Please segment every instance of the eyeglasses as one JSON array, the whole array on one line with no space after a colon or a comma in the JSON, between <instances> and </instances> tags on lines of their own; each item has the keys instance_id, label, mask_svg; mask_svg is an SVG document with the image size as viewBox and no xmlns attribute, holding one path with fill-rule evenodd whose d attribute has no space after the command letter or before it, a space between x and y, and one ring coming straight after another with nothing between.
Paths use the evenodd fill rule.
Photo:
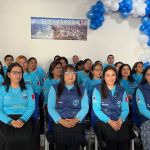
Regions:
<instances>
[{"instance_id":1,"label":"eyeglasses","mask_svg":"<svg viewBox=\"0 0 150 150\"><path fill-rule=\"evenodd\" d=\"M63 68L61 67L55 67L55 69L60 70Z\"/></svg>"},{"instance_id":2,"label":"eyeglasses","mask_svg":"<svg viewBox=\"0 0 150 150\"><path fill-rule=\"evenodd\" d=\"M150 77L150 73L146 73L145 76Z\"/></svg>"},{"instance_id":3,"label":"eyeglasses","mask_svg":"<svg viewBox=\"0 0 150 150\"><path fill-rule=\"evenodd\" d=\"M11 73L16 76L17 75L22 75L22 72L14 71L11 72Z\"/></svg>"},{"instance_id":4,"label":"eyeglasses","mask_svg":"<svg viewBox=\"0 0 150 150\"><path fill-rule=\"evenodd\" d=\"M71 72L67 71L66 70L65 75L75 75L77 73L73 71Z\"/></svg>"},{"instance_id":5,"label":"eyeglasses","mask_svg":"<svg viewBox=\"0 0 150 150\"><path fill-rule=\"evenodd\" d=\"M103 70L99 69L94 69L97 73L98 71L101 72Z\"/></svg>"}]
</instances>

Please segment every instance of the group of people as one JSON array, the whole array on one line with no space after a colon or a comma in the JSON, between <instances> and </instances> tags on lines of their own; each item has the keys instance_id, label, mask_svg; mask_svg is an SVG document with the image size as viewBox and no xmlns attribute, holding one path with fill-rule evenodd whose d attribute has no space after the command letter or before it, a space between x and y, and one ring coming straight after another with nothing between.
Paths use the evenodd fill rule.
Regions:
<instances>
[{"instance_id":1,"label":"group of people","mask_svg":"<svg viewBox=\"0 0 150 150\"><path fill-rule=\"evenodd\" d=\"M99 144L105 141L105 150L130 150L130 142L135 136L133 129L134 125L142 131L140 132L144 150L150 150L150 143L149 139L150 135L150 65L143 69L143 62L136 62L131 69L130 65L122 62L117 62L114 64L114 55L108 55L107 59L108 63L103 65L99 60L94 63L88 58L82 61L77 55L73 55L73 64L68 64L67 58L56 55L51 63L47 75L41 67L37 66L37 62L36 58L32 57L28 59L22 55L18 56L15 61L12 55L6 55L4 59L6 66L3 66L0 61L0 145L0 149L5 150L39 150L39 135L44 132L44 117L48 118L48 128L50 128L47 137L50 143L55 145L55 150L79 150L80 146L84 146L86 142L85 130L86 126L86 119L89 119L97 137ZM43 115L47 113L49 115Z\"/></svg>"}]
</instances>

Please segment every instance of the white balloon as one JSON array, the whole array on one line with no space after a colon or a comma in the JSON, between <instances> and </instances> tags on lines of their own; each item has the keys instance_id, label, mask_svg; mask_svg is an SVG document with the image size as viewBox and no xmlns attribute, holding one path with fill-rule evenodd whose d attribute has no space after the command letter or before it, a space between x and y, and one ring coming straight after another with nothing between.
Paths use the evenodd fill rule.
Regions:
<instances>
[{"instance_id":1,"label":"white balloon","mask_svg":"<svg viewBox=\"0 0 150 150\"><path fill-rule=\"evenodd\" d=\"M132 13L133 17L144 16L146 14L145 9L147 7L145 3L145 0L132 0L133 4L132 11L131 15Z\"/></svg>"},{"instance_id":2,"label":"white balloon","mask_svg":"<svg viewBox=\"0 0 150 150\"><path fill-rule=\"evenodd\" d=\"M106 7L110 7L111 5L111 1L105 1L104 4Z\"/></svg>"},{"instance_id":3,"label":"white balloon","mask_svg":"<svg viewBox=\"0 0 150 150\"><path fill-rule=\"evenodd\" d=\"M113 11L117 11L119 8L119 4L115 3L114 2L111 6L111 10Z\"/></svg>"}]
</instances>

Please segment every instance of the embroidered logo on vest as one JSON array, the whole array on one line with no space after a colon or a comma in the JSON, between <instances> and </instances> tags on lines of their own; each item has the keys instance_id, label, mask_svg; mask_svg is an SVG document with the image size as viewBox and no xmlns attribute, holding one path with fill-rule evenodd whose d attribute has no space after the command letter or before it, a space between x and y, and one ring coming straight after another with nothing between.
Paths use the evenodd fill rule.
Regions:
<instances>
[{"instance_id":1,"label":"embroidered logo on vest","mask_svg":"<svg viewBox=\"0 0 150 150\"><path fill-rule=\"evenodd\" d=\"M75 107L79 105L79 100L74 100L73 102L73 106L75 106Z\"/></svg>"}]
</instances>

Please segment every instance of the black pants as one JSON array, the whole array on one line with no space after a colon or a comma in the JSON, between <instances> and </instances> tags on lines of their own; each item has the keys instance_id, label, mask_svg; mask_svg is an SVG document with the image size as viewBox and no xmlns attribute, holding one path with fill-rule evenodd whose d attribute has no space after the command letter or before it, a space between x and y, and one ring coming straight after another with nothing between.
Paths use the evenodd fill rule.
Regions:
<instances>
[{"instance_id":1,"label":"black pants","mask_svg":"<svg viewBox=\"0 0 150 150\"><path fill-rule=\"evenodd\" d=\"M106 150L129 150L130 148L130 141L128 140L124 141L107 141L106 144Z\"/></svg>"},{"instance_id":2,"label":"black pants","mask_svg":"<svg viewBox=\"0 0 150 150\"><path fill-rule=\"evenodd\" d=\"M56 150L79 150L80 149L80 145L76 145L78 144L74 145L68 145L70 146L63 144L61 144L57 143L56 146Z\"/></svg>"}]
</instances>

